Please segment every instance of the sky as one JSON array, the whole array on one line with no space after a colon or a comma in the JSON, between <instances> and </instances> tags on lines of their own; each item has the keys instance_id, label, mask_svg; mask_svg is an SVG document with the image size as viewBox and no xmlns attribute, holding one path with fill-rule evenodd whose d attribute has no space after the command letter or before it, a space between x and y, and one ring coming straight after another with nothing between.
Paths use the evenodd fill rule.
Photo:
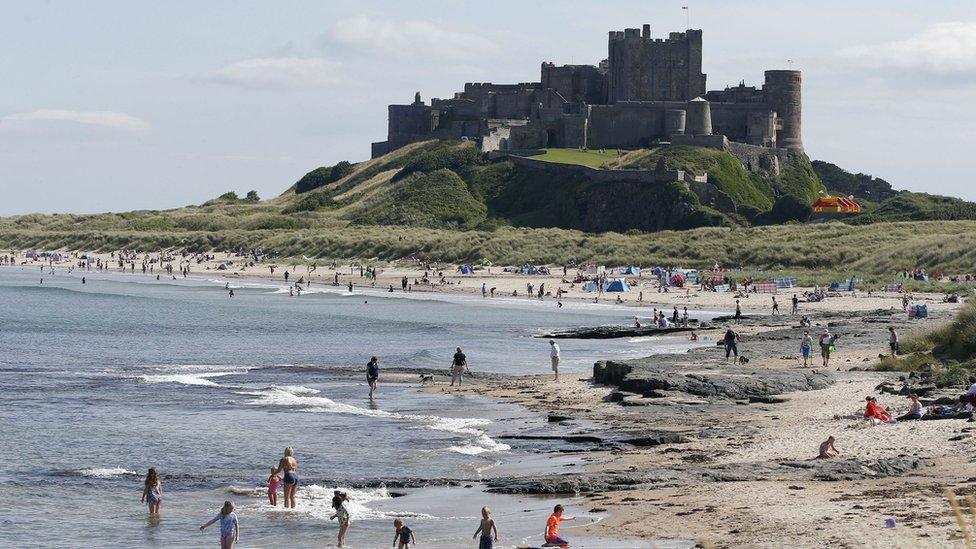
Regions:
<instances>
[{"instance_id":1,"label":"sky","mask_svg":"<svg viewBox=\"0 0 976 549\"><path fill-rule=\"evenodd\" d=\"M450 97L468 81L501 83L538 81L540 63L595 64L606 57L607 31L650 24L654 37L690 27L702 29L708 90L744 82L760 86L766 69L789 68L803 70L803 140L809 156L889 180L893 187L976 199L972 176L976 163L976 107L976 2L931 1L656 1L367 1L89 1L0 0L0 215L40 212L84 213L169 208L197 204L231 190L274 197L314 167L369 158L370 142L385 140L388 103L411 103L416 90L424 97Z\"/></svg>"}]
</instances>

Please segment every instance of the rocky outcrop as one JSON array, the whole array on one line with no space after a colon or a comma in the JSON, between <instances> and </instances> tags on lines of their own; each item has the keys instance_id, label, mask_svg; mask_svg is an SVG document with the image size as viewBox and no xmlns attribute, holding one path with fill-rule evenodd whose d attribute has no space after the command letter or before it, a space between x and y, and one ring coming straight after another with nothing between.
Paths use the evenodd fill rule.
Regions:
<instances>
[{"instance_id":1,"label":"rocky outcrop","mask_svg":"<svg viewBox=\"0 0 976 549\"><path fill-rule=\"evenodd\" d=\"M652 398L662 391L676 391L703 397L722 397L735 400L750 400L762 402L765 397L796 391L802 391L826 388L834 382L830 373L814 370L748 370L739 368L736 372L692 373L635 366L630 362L600 361L594 365L593 378L596 383L618 386L621 391L639 394Z\"/></svg>"},{"instance_id":2,"label":"rocky outcrop","mask_svg":"<svg viewBox=\"0 0 976 549\"><path fill-rule=\"evenodd\" d=\"M642 471L603 473L552 475L520 478L516 477L497 478L488 482L488 492L512 494L574 494L632 489L644 486L676 486L694 482L802 481L847 481L900 476L921 468L931 466L932 461L920 458L888 458L875 460L841 459L821 460L735 463L702 467L668 467Z\"/></svg>"},{"instance_id":3,"label":"rocky outcrop","mask_svg":"<svg viewBox=\"0 0 976 549\"><path fill-rule=\"evenodd\" d=\"M692 327L678 327L661 328L646 326L639 327L633 326L610 326L580 327L554 331L538 335L534 337L558 339L607 339L627 337L639 337L659 335L666 335L692 331L698 329L707 329L707 325Z\"/></svg>"}]
</instances>

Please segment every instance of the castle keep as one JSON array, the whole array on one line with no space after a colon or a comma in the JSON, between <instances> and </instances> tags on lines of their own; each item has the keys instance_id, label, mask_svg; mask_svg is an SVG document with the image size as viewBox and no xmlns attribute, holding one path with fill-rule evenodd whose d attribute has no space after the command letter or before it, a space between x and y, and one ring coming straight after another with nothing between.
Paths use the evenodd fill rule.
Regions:
<instances>
[{"instance_id":1,"label":"castle keep","mask_svg":"<svg viewBox=\"0 0 976 549\"><path fill-rule=\"evenodd\" d=\"M427 106L418 92L412 105L389 105L388 139L371 145L373 158L413 142L431 139L479 141L484 151L528 149L549 147L636 148L664 142L682 145L728 147L729 141L767 148L802 150L801 127L801 74L792 70L767 70L763 87L740 85L706 92L706 76L702 71L702 30L674 31L665 39L651 37L649 24L640 29L609 32L607 59L596 66L541 64L540 81L514 84L468 83L450 99L432 99Z\"/></svg>"}]
</instances>

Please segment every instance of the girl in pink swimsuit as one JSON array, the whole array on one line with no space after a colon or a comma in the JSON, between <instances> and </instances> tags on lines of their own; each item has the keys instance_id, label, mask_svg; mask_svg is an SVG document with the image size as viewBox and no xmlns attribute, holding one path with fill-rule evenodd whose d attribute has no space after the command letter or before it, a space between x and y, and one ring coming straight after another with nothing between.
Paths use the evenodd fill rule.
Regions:
<instances>
[{"instance_id":1,"label":"girl in pink swimsuit","mask_svg":"<svg viewBox=\"0 0 976 549\"><path fill-rule=\"evenodd\" d=\"M278 495L278 491L281 481L281 477L278 476L276 467L271 467L271 473L268 479L268 495L269 501L272 506L277 506Z\"/></svg>"}]
</instances>

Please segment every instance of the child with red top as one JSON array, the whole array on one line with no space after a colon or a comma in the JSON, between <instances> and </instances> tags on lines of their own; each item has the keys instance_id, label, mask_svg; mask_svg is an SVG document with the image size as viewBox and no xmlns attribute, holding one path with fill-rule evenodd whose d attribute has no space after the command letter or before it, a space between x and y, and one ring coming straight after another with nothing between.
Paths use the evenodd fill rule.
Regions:
<instances>
[{"instance_id":1,"label":"child with red top","mask_svg":"<svg viewBox=\"0 0 976 549\"><path fill-rule=\"evenodd\" d=\"M563 547L569 547L568 542L559 537L558 532L559 526L562 521L571 520L575 517L565 516L563 514L564 509L562 505L556 505L553 512L548 519L544 538L547 545L553 545Z\"/></svg>"}]
</instances>

